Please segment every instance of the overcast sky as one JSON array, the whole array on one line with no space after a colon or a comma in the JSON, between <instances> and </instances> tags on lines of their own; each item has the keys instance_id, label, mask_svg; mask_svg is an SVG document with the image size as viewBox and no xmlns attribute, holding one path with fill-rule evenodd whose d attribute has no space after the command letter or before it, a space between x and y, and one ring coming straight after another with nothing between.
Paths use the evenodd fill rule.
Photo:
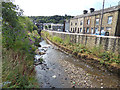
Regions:
<instances>
[{"instance_id":1,"label":"overcast sky","mask_svg":"<svg viewBox=\"0 0 120 90\"><path fill-rule=\"evenodd\" d=\"M29 16L46 16L59 15L63 15L67 14L68 15L72 15L74 16L82 14L83 10L89 10L90 7L91 9L91 7L96 9L97 10L101 9L102 8L102 4L103 0L15 0L14 4L15 3L17 6L18 4L20 8L24 10L24 15ZM118 3L120 0L105 0L105 8L112 6L118 5Z\"/></svg>"}]
</instances>

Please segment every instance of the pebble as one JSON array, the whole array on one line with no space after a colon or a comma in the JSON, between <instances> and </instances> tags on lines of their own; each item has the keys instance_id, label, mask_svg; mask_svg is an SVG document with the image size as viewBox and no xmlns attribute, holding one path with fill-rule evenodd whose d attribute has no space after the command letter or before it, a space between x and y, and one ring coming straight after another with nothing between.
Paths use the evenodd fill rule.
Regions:
<instances>
[{"instance_id":1,"label":"pebble","mask_svg":"<svg viewBox=\"0 0 120 90\"><path fill-rule=\"evenodd\" d=\"M67 78L64 79L67 80Z\"/></svg>"},{"instance_id":2,"label":"pebble","mask_svg":"<svg viewBox=\"0 0 120 90\"><path fill-rule=\"evenodd\" d=\"M52 87L52 89L55 89L55 87Z\"/></svg>"},{"instance_id":3,"label":"pebble","mask_svg":"<svg viewBox=\"0 0 120 90\"><path fill-rule=\"evenodd\" d=\"M72 83L75 84L75 82Z\"/></svg>"},{"instance_id":4,"label":"pebble","mask_svg":"<svg viewBox=\"0 0 120 90\"><path fill-rule=\"evenodd\" d=\"M56 75L51 76L54 78L56 78Z\"/></svg>"},{"instance_id":5,"label":"pebble","mask_svg":"<svg viewBox=\"0 0 120 90\"><path fill-rule=\"evenodd\" d=\"M75 86L72 86L72 88L75 88Z\"/></svg>"}]
</instances>

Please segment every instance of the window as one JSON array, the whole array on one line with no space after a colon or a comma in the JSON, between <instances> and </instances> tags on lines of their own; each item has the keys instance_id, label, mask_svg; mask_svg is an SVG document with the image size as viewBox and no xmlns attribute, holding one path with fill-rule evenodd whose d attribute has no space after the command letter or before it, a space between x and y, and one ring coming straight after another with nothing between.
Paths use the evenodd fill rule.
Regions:
<instances>
[{"instance_id":1,"label":"window","mask_svg":"<svg viewBox=\"0 0 120 90\"><path fill-rule=\"evenodd\" d=\"M89 26L87 29L87 33L89 33Z\"/></svg>"},{"instance_id":2,"label":"window","mask_svg":"<svg viewBox=\"0 0 120 90\"><path fill-rule=\"evenodd\" d=\"M88 26L90 24L90 20L88 18L87 23Z\"/></svg>"},{"instance_id":3,"label":"window","mask_svg":"<svg viewBox=\"0 0 120 90\"><path fill-rule=\"evenodd\" d=\"M111 30L111 27L106 27L106 30Z\"/></svg>"},{"instance_id":4,"label":"window","mask_svg":"<svg viewBox=\"0 0 120 90\"><path fill-rule=\"evenodd\" d=\"M112 16L109 16L108 19L108 24L111 24L112 22Z\"/></svg>"},{"instance_id":5,"label":"window","mask_svg":"<svg viewBox=\"0 0 120 90\"><path fill-rule=\"evenodd\" d=\"M82 28L80 28L80 32L82 32Z\"/></svg>"},{"instance_id":6,"label":"window","mask_svg":"<svg viewBox=\"0 0 120 90\"><path fill-rule=\"evenodd\" d=\"M73 29L73 34L74 32L74 27Z\"/></svg>"},{"instance_id":7,"label":"window","mask_svg":"<svg viewBox=\"0 0 120 90\"><path fill-rule=\"evenodd\" d=\"M79 27L78 29L78 34L79 32Z\"/></svg>"},{"instance_id":8,"label":"window","mask_svg":"<svg viewBox=\"0 0 120 90\"><path fill-rule=\"evenodd\" d=\"M95 34L97 34L98 30L98 28L95 28Z\"/></svg>"},{"instance_id":9,"label":"window","mask_svg":"<svg viewBox=\"0 0 120 90\"><path fill-rule=\"evenodd\" d=\"M104 30L104 27L102 27L101 30Z\"/></svg>"},{"instance_id":10,"label":"window","mask_svg":"<svg viewBox=\"0 0 120 90\"><path fill-rule=\"evenodd\" d=\"M101 30L101 35L105 35L104 27L102 27Z\"/></svg>"},{"instance_id":11,"label":"window","mask_svg":"<svg viewBox=\"0 0 120 90\"><path fill-rule=\"evenodd\" d=\"M72 23L71 21L71 25L72 27Z\"/></svg>"},{"instance_id":12,"label":"window","mask_svg":"<svg viewBox=\"0 0 120 90\"><path fill-rule=\"evenodd\" d=\"M91 28L91 34L93 34L93 28Z\"/></svg>"},{"instance_id":13,"label":"window","mask_svg":"<svg viewBox=\"0 0 120 90\"><path fill-rule=\"evenodd\" d=\"M72 27L71 30L72 32Z\"/></svg>"},{"instance_id":14,"label":"window","mask_svg":"<svg viewBox=\"0 0 120 90\"><path fill-rule=\"evenodd\" d=\"M82 19L80 22L80 25L84 24L83 23Z\"/></svg>"},{"instance_id":15,"label":"window","mask_svg":"<svg viewBox=\"0 0 120 90\"><path fill-rule=\"evenodd\" d=\"M75 26L75 33L77 29Z\"/></svg>"},{"instance_id":16,"label":"window","mask_svg":"<svg viewBox=\"0 0 120 90\"><path fill-rule=\"evenodd\" d=\"M96 19L96 25L99 25L99 19Z\"/></svg>"},{"instance_id":17,"label":"window","mask_svg":"<svg viewBox=\"0 0 120 90\"><path fill-rule=\"evenodd\" d=\"M77 23L74 24L77 25Z\"/></svg>"}]
</instances>

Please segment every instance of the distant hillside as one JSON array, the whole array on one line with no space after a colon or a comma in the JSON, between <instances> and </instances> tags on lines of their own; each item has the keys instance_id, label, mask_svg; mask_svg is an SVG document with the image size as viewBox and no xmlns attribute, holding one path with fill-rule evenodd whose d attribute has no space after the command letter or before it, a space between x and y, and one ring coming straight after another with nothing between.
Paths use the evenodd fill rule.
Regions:
<instances>
[{"instance_id":1,"label":"distant hillside","mask_svg":"<svg viewBox=\"0 0 120 90\"><path fill-rule=\"evenodd\" d=\"M31 16L28 17L33 20L34 23L56 23L54 24L58 23L62 23L60 24L64 23L64 19L69 19L75 16L66 15L64 16L57 15L53 15L55 16L33 16L29 17Z\"/></svg>"}]
</instances>

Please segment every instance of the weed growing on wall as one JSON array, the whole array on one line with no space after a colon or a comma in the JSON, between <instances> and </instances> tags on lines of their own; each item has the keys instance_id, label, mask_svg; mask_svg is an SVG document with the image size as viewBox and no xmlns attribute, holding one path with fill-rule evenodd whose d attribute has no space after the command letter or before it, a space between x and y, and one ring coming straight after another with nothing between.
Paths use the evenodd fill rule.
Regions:
<instances>
[{"instance_id":1,"label":"weed growing on wall","mask_svg":"<svg viewBox=\"0 0 120 90\"><path fill-rule=\"evenodd\" d=\"M77 53L81 54L79 53L84 54L86 54L92 56L90 55L97 57L103 65L103 63L111 63L109 64L116 63L118 66L120 62L120 55L118 55L108 51L105 51L102 47L102 46L92 48L92 49L87 48L86 46L79 43L72 43L70 42L70 38L71 37L67 36L66 37L63 41L60 37L54 36L49 35L49 37L48 38L52 41L56 43L60 43L59 44L64 46L73 51L73 54L76 55ZM47 31L45 32L44 30L43 33L49 33Z\"/></svg>"}]
</instances>

